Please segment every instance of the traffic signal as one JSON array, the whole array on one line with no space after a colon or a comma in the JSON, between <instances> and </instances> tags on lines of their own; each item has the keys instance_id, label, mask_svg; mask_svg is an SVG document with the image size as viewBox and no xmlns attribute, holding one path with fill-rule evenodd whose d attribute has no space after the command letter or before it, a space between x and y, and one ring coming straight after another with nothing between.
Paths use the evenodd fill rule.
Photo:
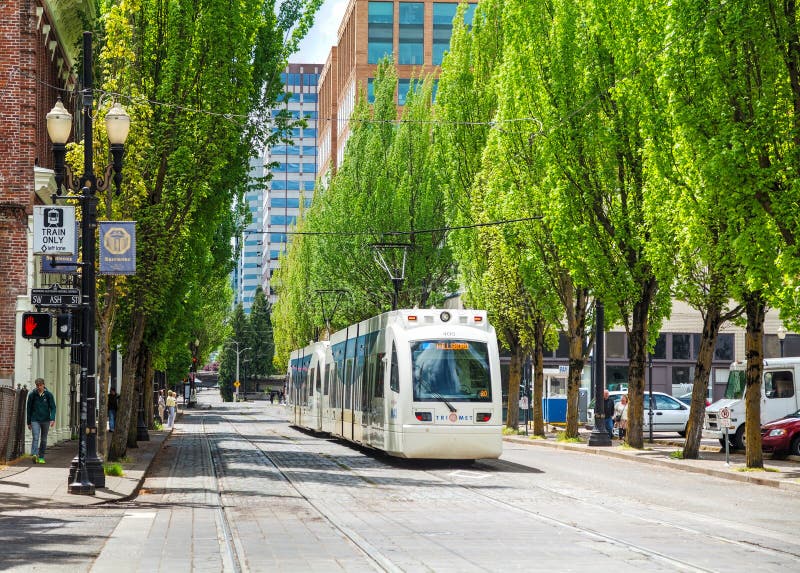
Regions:
<instances>
[{"instance_id":1,"label":"traffic signal","mask_svg":"<svg viewBox=\"0 0 800 573\"><path fill-rule=\"evenodd\" d=\"M57 317L57 321L56 334L58 338L64 340L68 340L71 338L72 328L72 314L58 314Z\"/></svg>"},{"instance_id":2,"label":"traffic signal","mask_svg":"<svg viewBox=\"0 0 800 573\"><path fill-rule=\"evenodd\" d=\"M52 331L52 316L48 313L28 312L22 314L22 336L26 339L47 339L51 337Z\"/></svg>"}]
</instances>

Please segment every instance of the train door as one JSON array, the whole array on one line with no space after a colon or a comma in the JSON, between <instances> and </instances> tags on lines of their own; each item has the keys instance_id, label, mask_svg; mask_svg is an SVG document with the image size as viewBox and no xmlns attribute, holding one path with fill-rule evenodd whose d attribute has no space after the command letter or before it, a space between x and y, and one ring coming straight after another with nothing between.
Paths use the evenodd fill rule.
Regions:
<instances>
[{"instance_id":1,"label":"train door","mask_svg":"<svg viewBox=\"0 0 800 573\"><path fill-rule=\"evenodd\" d=\"M317 398L316 409L316 429L320 432L322 429L322 414L324 402L322 391L322 382L321 380L323 371L320 366L320 362L317 362L315 375L316 383L315 393Z\"/></svg>"},{"instance_id":2,"label":"train door","mask_svg":"<svg viewBox=\"0 0 800 573\"><path fill-rule=\"evenodd\" d=\"M401 411L400 377L399 370L399 364L396 344L392 340L389 367L389 389L385 403L386 421L385 442L384 449L388 451L400 451L401 447L402 422L400 417Z\"/></svg>"},{"instance_id":3,"label":"train door","mask_svg":"<svg viewBox=\"0 0 800 573\"><path fill-rule=\"evenodd\" d=\"M371 430L374 417L373 409L374 407L373 395L374 389L374 374L375 354L370 354L366 357L364 375L364 387L362 403L362 418L364 443L368 444L372 444L373 440Z\"/></svg>"},{"instance_id":4,"label":"train door","mask_svg":"<svg viewBox=\"0 0 800 573\"><path fill-rule=\"evenodd\" d=\"M353 440L360 443L364 443L364 411L366 402L364 392L367 383L365 373L367 335L362 335L357 338L357 346L354 373L353 402L353 415L352 430Z\"/></svg>"},{"instance_id":5,"label":"train door","mask_svg":"<svg viewBox=\"0 0 800 573\"><path fill-rule=\"evenodd\" d=\"M371 398L372 406L371 410L372 414L370 422L371 427L370 432L372 443L375 447L383 449L385 446L385 382L385 371L388 366L385 353L381 352L375 355L373 392Z\"/></svg>"},{"instance_id":6,"label":"train door","mask_svg":"<svg viewBox=\"0 0 800 573\"><path fill-rule=\"evenodd\" d=\"M344 402L342 411L341 430L341 435L347 439L352 439L352 385L353 366L354 358L348 358L345 360L344 379Z\"/></svg>"},{"instance_id":7,"label":"train door","mask_svg":"<svg viewBox=\"0 0 800 573\"><path fill-rule=\"evenodd\" d=\"M332 402L331 392L334 373L334 366L332 360L329 360L326 365L326 372L324 376L323 385L322 431L330 433L333 429L331 400Z\"/></svg>"}]
</instances>

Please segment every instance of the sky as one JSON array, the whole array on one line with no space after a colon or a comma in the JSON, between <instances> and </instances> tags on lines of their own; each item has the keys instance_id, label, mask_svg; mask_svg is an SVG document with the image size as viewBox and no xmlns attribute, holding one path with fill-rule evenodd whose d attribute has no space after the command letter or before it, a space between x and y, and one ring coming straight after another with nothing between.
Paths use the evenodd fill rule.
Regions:
<instances>
[{"instance_id":1,"label":"sky","mask_svg":"<svg viewBox=\"0 0 800 573\"><path fill-rule=\"evenodd\" d=\"M289 63L312 63L325 64L331 47L335 44L338 30L349 0L325 0L315 17L314 23L305 39L300 43L298 52L289 57Z\"/></svg>"}]
</instances>

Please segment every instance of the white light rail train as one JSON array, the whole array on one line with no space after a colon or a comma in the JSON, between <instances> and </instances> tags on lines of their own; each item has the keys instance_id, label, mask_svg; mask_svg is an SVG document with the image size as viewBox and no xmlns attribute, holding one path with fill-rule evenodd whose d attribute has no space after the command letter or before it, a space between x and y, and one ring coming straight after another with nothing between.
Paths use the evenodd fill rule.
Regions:
<instances>
[{"instance_id":1,"label":"white light rail train","mask_svg":"<svg viewBox=\"0 0 800 573\"><path fill-rule=\"evenodd\" d=\"M291 353L287 378L288 405L293 425L335 436L403 458L451 459L465 460L500 457L502 449L502 400L498 346L494 328L487 323L486 311L427 309L391 311L350 326L331 335L329 341L316 342Z\"/></svg>"}]
</instances>

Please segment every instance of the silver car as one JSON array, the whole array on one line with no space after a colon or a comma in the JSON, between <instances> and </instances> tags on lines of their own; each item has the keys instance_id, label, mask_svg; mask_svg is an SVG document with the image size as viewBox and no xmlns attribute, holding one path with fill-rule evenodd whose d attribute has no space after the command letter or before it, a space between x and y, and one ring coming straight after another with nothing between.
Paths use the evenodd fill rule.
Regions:
<instances>
[{"instance_id":1,"label":"silver car","mask_svg":"<svg viewBox=\"0 0 800 573\"><path fill-rule=\"evenodd\" d=\"M676 432L682 437L686 435L686 427L688 422L690 410L688 406L677 399L667 394L659 392L654 392L651 399L650 392L645 392L644 431L649 431L649 407L653 408L653 432ZM588 427L594 427L594 400L588 407ZM608 393L616 405L626 392L614 391ZM650 398L650 403L648 405L648 398Z\"/></svg>"}]
</instances>

